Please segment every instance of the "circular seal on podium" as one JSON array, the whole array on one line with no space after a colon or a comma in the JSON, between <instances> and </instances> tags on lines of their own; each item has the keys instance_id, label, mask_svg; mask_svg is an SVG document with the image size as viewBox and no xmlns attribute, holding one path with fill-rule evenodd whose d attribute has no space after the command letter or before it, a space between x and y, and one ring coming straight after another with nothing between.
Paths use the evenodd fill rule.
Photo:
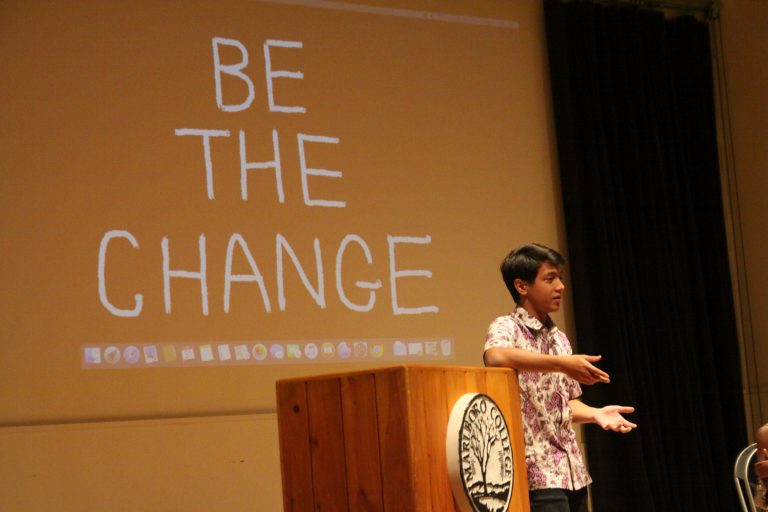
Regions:
<instances>
[{"instance_id":1,"label":"circular seal on podium","mask_svg":"<svg viewBox=\"0 0 768 512\"><path fill-rule=\"evenodd\" d=\"M492 398L482 393L469 393L460 397L454 405L449 419L446 440L446 457L449 476L455 501L462 512L508 512L514 481L513 455L508 427L501 411Z\"/></svg>"}]
</instances>

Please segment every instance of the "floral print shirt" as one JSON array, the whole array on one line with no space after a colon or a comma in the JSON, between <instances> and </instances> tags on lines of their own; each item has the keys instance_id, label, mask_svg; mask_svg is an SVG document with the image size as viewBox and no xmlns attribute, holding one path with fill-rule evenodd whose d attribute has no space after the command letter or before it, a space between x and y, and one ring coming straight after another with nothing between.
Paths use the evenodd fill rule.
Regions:
<instances>
[{"instance_id":1,"label":"floral print shirt","mask_svg":"<svg viewBox=\"0 0 768 512\"><path fill-rule=\"evenodd\" d=\"M530 490L555 488L577 490L588 485L592 481L583 462L572 425L572 415L568 401L582 396L579 383L560 372L542 372L520 371L518 375L525 445L527 470ZM565 334L556 327L549 317L545 326L521 307L511 314L497 318L489 326L485 350L495 347L511 347L544 354L566 355L572 353L570 343Z\"/></svg>"}]
</instances>

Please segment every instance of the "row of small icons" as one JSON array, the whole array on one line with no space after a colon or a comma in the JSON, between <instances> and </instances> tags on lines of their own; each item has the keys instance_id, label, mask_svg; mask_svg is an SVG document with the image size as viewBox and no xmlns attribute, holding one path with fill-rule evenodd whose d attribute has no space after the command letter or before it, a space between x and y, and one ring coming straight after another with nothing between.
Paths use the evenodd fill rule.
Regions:
<instances>
[{"instance_id":1,"label":"row of small icons","mask_svg":"<svg viewBox=\"0 0 768 512\"><path fill-rule=\"evenodd\" d=\"M148 365L168 363L173 364L199 362L203 363L220 362L220 363L270 360L277 362L290 359L295 360L305 359L310 360L335 359L377 359L390 356L386 352L387 346L391 346L391 356L396 358L409 356L435 358L452 356L452 341L448 339L437 340L401 341L356 341L289 343L256 343L252 345L244 343L206 343L197 345L181 344L148 345L106 346L83 346L83 361L85 366L102 365L130 365L143 364Z\"/></svg>"}]
</instances>

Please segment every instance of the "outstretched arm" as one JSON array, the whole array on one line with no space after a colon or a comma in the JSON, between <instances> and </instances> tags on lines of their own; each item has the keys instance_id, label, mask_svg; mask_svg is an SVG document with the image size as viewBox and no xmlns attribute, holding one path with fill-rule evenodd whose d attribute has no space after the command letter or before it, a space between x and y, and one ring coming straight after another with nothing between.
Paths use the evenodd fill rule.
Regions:
<instances>
[{"instance_id":1,"label":"outstretched arm","mask_svg":"<svg viewBox=\"0 0 768 512\"><path fill-rule=\"evenodd\" d=\"M521 349L509 347L493 347L486 350L484 354L484 361L486 366L511 368L521 371L562 372L582 384L593 384L599 382L610 383L609 374L591 364L600 360L602 356L575 354L577 355L555 355L534 353Z\"/></svg>"},{"instance_id":2,"label":"outstretched arm","mask_svg":"<svg viewBox=\"0 0 768 512\"><path fill-rule=\"evenodd\" d=\"M600 408L596 408L589 406L578 400L570 400L569 405L571 409L574 423L596 423L605 430L610 430L622 433L627 433L638 426L626 419L621 415L634 412L634 407L626 406L611 405Z\"/></svg>"}]
</instances>

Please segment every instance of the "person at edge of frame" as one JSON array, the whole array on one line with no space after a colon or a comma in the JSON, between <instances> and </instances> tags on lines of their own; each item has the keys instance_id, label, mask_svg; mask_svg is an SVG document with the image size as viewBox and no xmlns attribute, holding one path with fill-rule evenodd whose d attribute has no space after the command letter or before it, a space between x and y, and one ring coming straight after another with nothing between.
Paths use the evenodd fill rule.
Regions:
<instances>
[{"instance_id":1,"label":"person at edge of frame","mask_svg":"<svg viewBox=\"0 0 768 512\"><path fill-rule=\"evenodd\" d=\"M756 460L753 468L758 479L754 499L757 510L762 511L768 511L768 422L757 429L755 433L755 440L757 445Z\"/></svg>"}]
</instances>

